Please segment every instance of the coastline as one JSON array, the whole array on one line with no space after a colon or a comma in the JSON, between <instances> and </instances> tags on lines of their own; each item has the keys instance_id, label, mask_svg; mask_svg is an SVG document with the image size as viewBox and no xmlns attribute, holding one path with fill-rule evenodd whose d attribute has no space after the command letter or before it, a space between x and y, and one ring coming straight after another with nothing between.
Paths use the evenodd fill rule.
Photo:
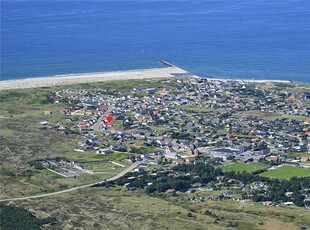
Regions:
<instances>
[{"instance_id":1,"label":"coastline","mask_svg":"<svg viewBox=\"0 0 310 230\"><path fill-rule=\"evenodd\" d=\"M0 90L20 89L46 87L58 85L76 84L85 83L103 82L107 81L118 80L141 79L160 78L169 78L174 77L178 74L189 74L190 77L207 79L209 81L217 81L221 82L226 81L234 81L248 83L269 83L267 82L276 83L274 82L283 83L293 83L292 81L286 80L261 80L239 79L217 78L205 78L191 73L167 62L165 62L166 67L160 68L141 69L133 70L122 71L100 72L90 73L72 74L58 75L47 77L26 78L24 79L8 80L0 81Z\"/></svg>"},{"instance_id":2,"label":"coastline","mask_svg":"<svg viewBox=\"0 0 310 230\"><path fill-rule=\"evenodd\" d=\"M0 90L20 89L27 88L32 88L45 87L57 85L75 84L84 83L102 82L106 81L117 80L142 79L155 78L170 78L175 76L172 74L184 74L188 72L176 67L165 67L163 68L141 69L136 70L120 71L107 72L87 73L75 74L59 75L47 77L30 78L11 80L0 81Z\"/></svg>"}]
</instances>

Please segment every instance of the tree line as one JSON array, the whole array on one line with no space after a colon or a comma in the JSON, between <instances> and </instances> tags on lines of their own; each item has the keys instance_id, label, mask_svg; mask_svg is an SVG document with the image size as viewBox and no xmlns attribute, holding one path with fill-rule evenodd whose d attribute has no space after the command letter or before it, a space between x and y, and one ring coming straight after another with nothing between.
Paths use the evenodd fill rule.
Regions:
<instances>
[{"instance_id":1,"label":"tree line","mask_svg":"<svg viewBox=\"0 0 310 230\"><path fill-rule=\"evenodd\" d=\"M184 192L191 188L193 184L200 183L204 185L209 183L214 186L220 178L226 185L228 180L233 179L243 184L243 186L247 186L256 181L265 182L267 186L267 189L262 189L250 190L250 194L253 201L259 202L268 200L278 203L292 201L295 205L300 206L310 205L309 201L304 200L306 191L305 189L310 187L310 177L302 178L298 178L294 177L289 180L283 180L270 178L259 176L256 172L250 173L245 171L241 172L233 172L235 171L224 172L218 167L209 162L209 163L186 164L176 165L170 170L157 172L157 174L151 174L145 171L139 172L132 172L121 178L115 181L115 185L124 186L144 189L147 194L166 192L169 189L173 189L176 191ZM287 196L285 192L292 192L292 196ZM103 184L99 186L104 186L107 184Z\"/></svg>"}]
</instances>

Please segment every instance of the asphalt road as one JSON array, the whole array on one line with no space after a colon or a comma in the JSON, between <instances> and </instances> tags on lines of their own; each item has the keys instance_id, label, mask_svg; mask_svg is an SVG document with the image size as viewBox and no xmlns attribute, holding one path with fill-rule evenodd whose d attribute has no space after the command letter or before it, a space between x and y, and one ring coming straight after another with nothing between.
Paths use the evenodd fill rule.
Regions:
<instances>
[{"instance_id":1,"label":"asphalt road","mask_svg":"<svg viewBox=\"0 0 310 230\"><path fill-rule=\"evenodd\" d=\"M105 116L106 115L102 115L93 126L92 125L93 130L97 131L101 131L100 129L101 123L102 125L102 120Z\"/></svg>"},{"instance_id":2,"label":"asphalt road","mask_svg":"<svg viewBox=\"0 0 310 230\"><path fill-rule=\"evenodd\" d=\"M11 198L1 199L0 202L12 201L23 200L33 199L38 198L51 196L60 194L73 191L84 188L93 186L94 185L102 183L106 181L113 181L123 176L127 173L131 171L139 165L145 161L143 160L144 161L139 161L134 163L122 171L118 174L106 180L90 184L88 184L72 188L59 191L55 192L38 195L31 196L25 197Z\"/></svg>"},{"instance_id":3,"label":"asphalt road","mask_svg":"<svg viewBox=\"0 0 310 230\"><path fill-rule=\"evenodd\" d=\"M100 126L101 128L102 123L102 119L106 117L106 115L104 115L106 114L102 115L92 127L95 131L101 131ZM114 106L110 106L106 112L105 113L106 113L111 112L114 108Z\"/></svg>"}]
</instances>

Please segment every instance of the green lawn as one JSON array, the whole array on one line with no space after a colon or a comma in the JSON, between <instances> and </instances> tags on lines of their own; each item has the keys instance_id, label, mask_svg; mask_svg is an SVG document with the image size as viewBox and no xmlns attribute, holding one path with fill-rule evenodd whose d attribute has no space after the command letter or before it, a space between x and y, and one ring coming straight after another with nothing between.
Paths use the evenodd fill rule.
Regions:
<instances>
[{"instance_id":1,"label":"green lawn","mask_svg":"<svg viewBox=\"0 0 310 230\"><path fill-rule=\"evenodd\" d=\"M117 173L117 172L115 173L115 169L121 168L121 166L111 163L98 163L96 164L91 164L83 165L83 168L89 170L97 171L114 172L116 175Z\"/></svg>"},{"instance_id":2,"label":"green lawn","mask_svg":"<svg viewBox=\"0 0 310 230\"><path fill-rule=\"evenodd\" d=\"M262 164L255 164L237 163L233 163L235 164L224 165L222 168L222 169L224 172L229 171L238 171L240 172L245 171L250 173L261 169L264 169L266 166Z\"/></svg>"},{"instance_id":3,"label":"green lawn","mask_svg":"<svg viewBox=\"0 0 310 230\"><path fill-rule=\"evenodd\" d=\"M288 114L284 114L269 112L265 112L258 110L252 110L250 111L246 111L241 113L244 115L248 115L257 116L261 118L263 118L267 120L274 120L280 118L285 118L290 119L301 120L303 121L308 119L308 117L304 116L300 116Z\"/></svg>"},{"instance_id":4,"label":"green lawn","mask_svg":"<svg viewBox=\"0 0 310 230\"><path fill-rule=\"evenodd\" d=\"M309 177L310 175L310 169L296 167L290 166L284 166L277 168L277 169L265 172L259 175L267 177L277 178L282 179L289 179L292 177Z\"/></svg>"},{"instance_id":5,"label":"green lawn","mask_svg":"<svg viewBox=\"0 0 310 230\"><path fill-rule=\"evenodd\" d=\"M175 106L176 108L180 108L186 110L193 111L193 112L210 113L219 113L219 112L223 113L229 111L225 109L217 109L205 107L201 107L193 105L181 105L179 106Z\"/></svg>"}]
</instances>

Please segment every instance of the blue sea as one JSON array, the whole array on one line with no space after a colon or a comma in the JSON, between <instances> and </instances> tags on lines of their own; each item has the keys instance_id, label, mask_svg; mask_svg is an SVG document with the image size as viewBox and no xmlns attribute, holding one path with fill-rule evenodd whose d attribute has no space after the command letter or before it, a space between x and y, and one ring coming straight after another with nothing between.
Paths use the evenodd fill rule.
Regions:
<instances>
[{"instance_id":1,"label":"blue sea","mask_svg":"<svg viewBox=\"0 0 310 230\"><path fill-rule=\"evenodd\" d=\"M203 76L230 78L265 79L285 79L310 83L310 0L177 0L173 1L161 0L43 0L1 0L1 80L75 73L95 72L160 67L159 60L164 59L184 69Z\"/></svg>"}]
</instances>

